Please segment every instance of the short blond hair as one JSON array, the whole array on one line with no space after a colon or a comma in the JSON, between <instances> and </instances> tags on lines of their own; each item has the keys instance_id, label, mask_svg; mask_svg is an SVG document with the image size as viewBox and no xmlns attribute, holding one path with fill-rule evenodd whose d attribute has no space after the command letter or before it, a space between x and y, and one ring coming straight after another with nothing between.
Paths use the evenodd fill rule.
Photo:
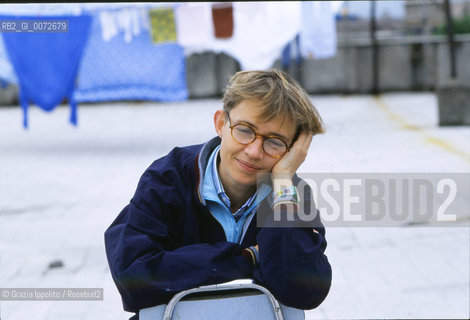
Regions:
<instances>
[{"instance_id":1,"label":"short blond hair","mask_svg":"<svg viewBox=\"0 0 470 320\"><path fill-rule=\"evenodd\" d=\"M297 134L301 131L305 131L314 135L324 133L324 126L320 115L310 100L307 93L297 82L284 72L274 69L269 70L241 71L232 76L223 96L224 111L228 113L242 101L248 99L259 100L261 103L261 116L268 121L280 115L289 117L296 123Z\"/></svg>"}]
</instances>

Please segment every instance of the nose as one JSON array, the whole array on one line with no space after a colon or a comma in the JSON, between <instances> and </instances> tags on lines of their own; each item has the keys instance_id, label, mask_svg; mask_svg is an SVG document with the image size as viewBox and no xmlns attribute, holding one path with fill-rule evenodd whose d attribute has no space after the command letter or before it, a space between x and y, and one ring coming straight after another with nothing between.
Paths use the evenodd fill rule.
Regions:
<instances>
[{"instance_id":1,"label":"nose","mask_svg":"<svg viewBox=\"0 0 470 320\"><path fill-rule=\"evenodd\" d=\"M258 136L251 144L246 145L244 150L245 152L249 157L259 159L263 157L263 153L264 153L262 145L263 145L263 138L262 138Z\"/></svg>"}]
</instances>

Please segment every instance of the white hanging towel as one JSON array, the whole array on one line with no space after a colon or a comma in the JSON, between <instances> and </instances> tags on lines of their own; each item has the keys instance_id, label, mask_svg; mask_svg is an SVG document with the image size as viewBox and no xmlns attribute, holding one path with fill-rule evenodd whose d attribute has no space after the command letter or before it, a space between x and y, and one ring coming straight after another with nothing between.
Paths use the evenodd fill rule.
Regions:
<instances>
[{"instance_id":1,"label":"white hanging towel","mask_svg":"<svg viewBox=\"0 0 470 320\"><path fill-rule=\"evenodd\" d=\"M102 39L106 42L110 41L111 39L119 33L119 30L117 25L114 20L114 16L113 13L105 11L101 11L99 14L100 24L101 22L102 35Z\"/></svg>"},{"instance_id":2,"label":"white hanging towel","mask_svg":"<svg viewBox=\"0 0 470 320\"><path fill-rule=\"evenodd\" d=\"M280 2L233 2L233 11L234 27L232 37L225 39L216 39L213 34L213 28L209 33L209 39L203 44L185 46L185 55L188 56L194 53L208 51L213 51L217 53L223 52L235 58L240 64L241 70L265 69L270 68L281 55L283 47L296 36L300 31L301 14L300 9L300 2L296 1L282 1ZM201 3L200 6L205 6L211 15L211 3ZM191 28L196 28L195 23L191 23ZM210 28L214 27L210 22ZM211 20L209 15L209 23Z\"/></svg>"},{"instance_id":3,"label":"white hanging towel","mask_svg":"<svg viewBox=\"0 0 470 320\"><path fill-rule=\"evenodd\" d=\"M219 48L231 55L239 61L242 70L265 69L272 67L275 61L281 56L282 50L287 43L293 39L300 30L300 6L299 2L291 1L293 2L234 2L234 34L231 43L218 42Z\"/></svg>"},{"instance_id":4,"label":"white hanging towel","mask_svg":"<svg viewBox=\"0 0 470 320\"><path fill-rule=\"evenodd\" d=\"M211 22L210 9L207 5L200 4L194 3L196 4L186 4L180 5L175 8L175 14L177 37L177 41L182 47L191 46L196 46L207 45L211 40L213 29Z\"/></svg>"},{"instance_id":5,"label":"white hanging towel","mask_svg":"<svg viewBox=\"0 0 470 320\"><path fill-rule=\"evenodd\" d=\"M120 8L116 8L113 10L103 10L99 12L99 18L101 25L102 35L102 39L106 42L110 41L116 36L123 32L125 43L131 43L132 39L140 34L142 30L147 30L149 29L146 15L148 15L146 9L138 7L124 7Z\"/></svg>"},{"instance_id":6,"label":"white hanging towel","mask_svg":"<svg viewBox=\"0 0 470 320\"><path fill-rule=\"evenodd\" d=\"M335 14L331 2L323 1L308 1L302 3L300 42L301 55L305 58L324 59L332 57L336 55L337 45L337 40Z\"/></svg>"}]
</instances>

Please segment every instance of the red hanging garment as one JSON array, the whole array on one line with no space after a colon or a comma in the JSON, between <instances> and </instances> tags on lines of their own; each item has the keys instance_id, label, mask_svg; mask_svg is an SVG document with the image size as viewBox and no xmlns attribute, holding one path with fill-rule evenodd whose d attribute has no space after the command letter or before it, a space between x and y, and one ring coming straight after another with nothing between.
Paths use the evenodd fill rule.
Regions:
<instances>
[{"instance_id":1,"label":"red hanging garment","mask_svg":"<svg viewBox=\"0 0 470 320\"><path fill-rule=\"evenodd\" d=\"M234 24L233 17L233 7L231 3L223 3L219 4L212 4L212 17L214 26L215 38L228 38L232 37L233 33Z\"/></svg>"}]
</instances>

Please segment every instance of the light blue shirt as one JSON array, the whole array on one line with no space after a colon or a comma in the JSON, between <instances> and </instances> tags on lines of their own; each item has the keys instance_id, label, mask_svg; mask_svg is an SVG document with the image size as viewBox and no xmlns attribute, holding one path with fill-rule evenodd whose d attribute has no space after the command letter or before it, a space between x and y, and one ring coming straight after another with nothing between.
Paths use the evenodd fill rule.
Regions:
<instances>
[{"instance_id":1,"label":"light blue shirt","mask_svg":"<svg viewBox=\"0 0 470 320\"><path fill-rule=\"evenodd\" d=\"M212 153L208 161L204 174L201 196L206 200L206 206L216 220L220 223L224 230L228 242L241 243L244 235L250 223L259 204L271 191L271 187L263 182L255 193L244 203L242 207L232 214L230 209L231 205L230 200L226 194L220 179L217 167L217 163L220 147L219 145Z\"/></svg>"}]
</instances>

